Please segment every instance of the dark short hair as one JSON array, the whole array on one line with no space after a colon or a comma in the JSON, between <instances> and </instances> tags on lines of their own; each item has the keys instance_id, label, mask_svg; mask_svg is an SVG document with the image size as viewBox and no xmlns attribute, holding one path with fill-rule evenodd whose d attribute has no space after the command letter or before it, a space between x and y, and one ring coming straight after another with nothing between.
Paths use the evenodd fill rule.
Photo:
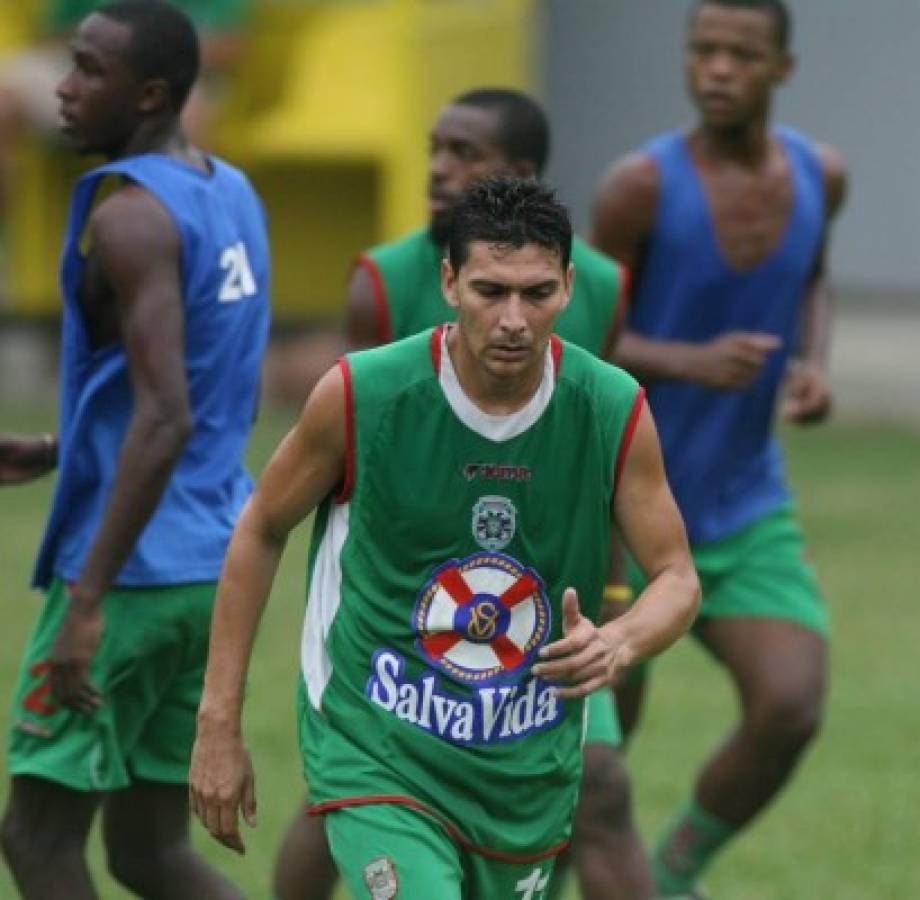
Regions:
<instances>
[{"instance_id":1,"label":"dark short hair","mask_svg":"<svg viewBox=\"0 0 920 900\"><path fill-rule=\"evenodd\" d=\"M784 0L696 0L691 8L690 19L692 23L701 7L713 5L764 12L773 18L777 45L782 51L787 51L791 42L792 34L792 16Z\"/></svg>"},{"instance_id":2,"label":"dark short hair","mask_svg":"<svg viewBox=\"0 0 920 900\"><path fill-rule=\"evenodd\" d=\"M507 158L512 162L527 161L533 165L538 175L542 174L549 157L550 138L548 120L540 104L530 96L520 91L503 88L481 88L464 93L453 100L452 105L470 106L496 112L499 122L498 143Z\"/></svg>"},{"instance_id":3,"label":"dark short hair","mask_svg":"<svg viewBox=\"0 0 920 900\"><path fill-rule=\"evenodd\" d=\"M129 26L131 33L131 41L128 56L129 65L141 79L163 79L168 85L173 109L177 112L182 109L199 74L200 60L199 40L194 26L186 14L165 0L117 0L98 7L96 13Z\"/></svg>"},{"instance_id":4,"label":"dark short hair","mask_svg":"<svg viewBox=\"0 0 920 900\"><path fill-rule=\"evenodd\" d=\"M449 262L454 272L458 272L468 258L470 243L480 241L519 248L529 244L536 244L559 254L563 269L567 268L570 260L573 231L568 211L557 199L552 189L534 180L501 175L487 178L473 184L462 196L454 207L447 245Z\"/></svg>"}]
</instances>

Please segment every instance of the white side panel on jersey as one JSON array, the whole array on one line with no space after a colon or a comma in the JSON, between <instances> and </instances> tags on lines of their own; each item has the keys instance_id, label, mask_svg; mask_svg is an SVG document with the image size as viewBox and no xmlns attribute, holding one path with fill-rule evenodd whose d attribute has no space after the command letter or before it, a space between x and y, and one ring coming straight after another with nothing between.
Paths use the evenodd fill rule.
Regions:
<instances>
[{"instance_id":1,"label":"white side panel on jersey","mask_svg":"<svg viewBox=\"0 0 920 900\"><path fill-rule=\"evenodd\" d=\"M311 704L319 710L323 693L331 677L333 666L326 650L326 641L341 602L342 577L340 559L342 549L348 534L350 504L333 504L326 525L326 529L317 552L308 594L307 608L302 638L301 657L302 671Z\"/></svg>"}]
</instances>

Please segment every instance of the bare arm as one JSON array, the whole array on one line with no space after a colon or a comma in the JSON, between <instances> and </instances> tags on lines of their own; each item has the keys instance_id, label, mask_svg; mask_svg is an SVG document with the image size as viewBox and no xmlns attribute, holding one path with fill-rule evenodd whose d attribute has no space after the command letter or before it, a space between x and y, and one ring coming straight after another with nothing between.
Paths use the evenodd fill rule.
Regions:
<instances>
[{"instance_id":1,"label":"bare arm","mask_svg":"<svg viewBox=\"0 0 920 900\"><path fill-rule=\"evenodd\" d=\"M825 232L801 316L799 344L790 367L783 407L783 416L797 423L806 424L823 420L831 410L831 393L826 370L832 320L831 292L828 281L827 258L832 223L845 203L847 188L847 175L845 165L839 153L831 147L823 146L819 148L825 180Z\"/></svg>"},{"instance_id":2,"label":"bare arm","mask_svg":"<svg viewBox=\"0 0 920 900\"><path fill-rule=\"evenodd\" d=\"M388 340L387 323L380 321L384 301L378 295L380 288L373 278L369 267L374 264L365 257L360 257L353 270L347 287L345 323L346 339L350 349L364 349L380 345Z\"/></svg>"},{"instance_id":3,"label":"bare arm","mask_svg":"<svg viewBox=\"0 0 920 900\"><path fill-rule=\"evenodd\" d=\"M715 389L744 389L755 379L769 354L779 346L776 336L753 332L731 332L705 343L651 339L626 328L618 343L616 357L618 363L646 383L656 380L692 381ZM636 297L641 281L644 249L654 225L659 192L657 167L649 157L637 153L614 164L604 177L598 189L592 215L592 241L597 247L620 261L633 273Z\"/></svg>"},{"instance_id":4,"label":"bare arm","mask_svg":"<svg viewBox=\"0 0 920 900\"><path fill-rule=\"evenodd\" d=\"M98 696L88 682L88 668L101 634L100 604L154 512L192 428L184 361L184 310L181 289L179 236L165 209L146 190L128 185L106 200L91 217L89 228L92 250L113 295L131 381L134 408L119 455L106 507L83 568L71 589L72 603L59 631L51 657L51 679L56 694L65 704L84 709L97 705Z\"/></svg>"},{"instance_id":5,"label":"bare arm","mask_svg":"<svg viewBox=\"0 0 920 900\"><path fill-rule=\"evenodd\" d=\"M699 582L691 559L684 527L666 479L657 436L648 407L642 409L621 475L614 505L614 517L628 547L650 581L644 591L626 613L598 627L580 614L574 589L568 589L563 599L564 637L540 651L541 663L533 668L540 677L560 683L561 697L581 697L615 680L631 664L665 650L688 629L697 612L700 599Z\"/></svg>"},{"instance_id":6,"label":"bare arm","mask_svg":"<svg viewBox=\"0 0 920 900\"><path fill-rule=\"evenodd\" d=\"M0 433L0 485L12 485L24 483L40 477L53 470L57 464L58 443L52 434L44 434L35 436L6 433Z\"/></svg>"},{"instance_id":7,"label":"bare arm","mask_svg":"<svg viewBox=\"0 0 920 900\"><path fill-rule=\"evenodd\" d=\"M289 532L343 480L345 453L345 387L339 366L322 378L307 402L297 424L278 447L236 525L220 579L212 623L209 655L198 719L198 731L191 764L190 783L193 810L216 839L235 850L244 852L237 822L239 808L253 825L255 806L252 770L240 731L244 684L258 622L264 609Z\"/></svg>"}]
</instances>

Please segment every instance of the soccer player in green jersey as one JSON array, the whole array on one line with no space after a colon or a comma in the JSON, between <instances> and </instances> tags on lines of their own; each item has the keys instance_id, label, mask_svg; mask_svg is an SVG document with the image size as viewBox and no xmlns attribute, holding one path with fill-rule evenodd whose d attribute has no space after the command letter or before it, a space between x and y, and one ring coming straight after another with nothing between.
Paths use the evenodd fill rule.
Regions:
<instances>
[{"instance_id":1,"label":"soccer player in green jersey","mask_svg":"<svg viewBox=\"0 0 920 900\"><path fill-rule=\"evenodd\" d=\"M512 89L484 88L461 94L441 111L431 130L428 187L430 224L390 243L376 246L361 254L349 281L346 326L351 349L369 347L401 339L454 318L441 289L441 263L453 205L466 187L481 178L501 173L537 179L545 169L550 147L550 126L540 105L528 95ZM585 900L640 900L651 893L651 874L642 843L632 821L627 776L617 752L622 738L611 694L599 691L590 698L584 757L584 783L577 819L574 858ZM601 358L609 355L626 306L627 270L574 236L571 253L577 274L570 302L557 319L556 333ZM337 877L321 823L300 809L295 815L278 857L273 887L279 900L330 900ZM562 888L560 865L554 890ZM617 586L610 585L606 594L616 593Z\"/></svg>"},{"instance_id":2,"label":"soccer player in green jersey","mask_svg":"<svg viewBox=\"0 0 920 900\"><path fill-rule=\"evenodd\" d=\"M631 376L553 335L554 324L572 296L571 224L547 187L503 176L476 184L455 208L442 284L458 321L377 349L351 354L323 377L275 454L238 522L220 581L190 780L193 808L214 838L242 852L238 814L254 823L254 773L240 732L243 691L253 639L289 531L317 508L309 565L310 592L302 648L300 725L314 813L323 814L334 857L354 897L544 898L555 856L566 846L579 786L585 696L607 685L631 663L664 650L688 628L699 604L699 588L642 391ZM598 626L613 519L649 582L626 615Z\"/></svg>"}]
</instances>

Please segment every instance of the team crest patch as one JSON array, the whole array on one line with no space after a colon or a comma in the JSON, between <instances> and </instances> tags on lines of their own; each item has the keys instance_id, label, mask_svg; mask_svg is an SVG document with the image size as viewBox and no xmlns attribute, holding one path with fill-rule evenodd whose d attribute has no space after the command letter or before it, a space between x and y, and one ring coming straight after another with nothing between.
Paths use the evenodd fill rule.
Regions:
<instances>
[{"instance_id":1,"label":"team crest patch","mask_svg":"<svg viewBox=\"0 0 920 900\"><path fill-rule=\"evenodd\" d=\"M420 592L413 613L413 626L418 635L417 646L427 661L456 679L469 684L482 684L511 675L527 664L548 636L551 621L550 608L542 579L534 570L524 567L510 557L495 553L478 553L461 560L451 560L436 569Z\"/></svg>"},{"instance_id":2,"label":"team crest patch","mask_svg":"<svg viewBox=\"0 0 920 900\"><path fill-rule=\"evenodd\" d=\"M397 896L399 883L395 866L390 858L383 856L374 859L364 867L364 880L372 900L391 900Z\"/></svg>"},{"instance_id":3,"label":"team crest patch","mask_svg":"<svg viewBox=\"0 0 920 900\"><path fill-rule=\"evenodd\" d=\"M516 509L509 499L499 496L486 496L480 498L472 508L472 532L477 543L486 550L497 551L504 549L514 537L516 525Z\"/></svg>"}]
</instances>

